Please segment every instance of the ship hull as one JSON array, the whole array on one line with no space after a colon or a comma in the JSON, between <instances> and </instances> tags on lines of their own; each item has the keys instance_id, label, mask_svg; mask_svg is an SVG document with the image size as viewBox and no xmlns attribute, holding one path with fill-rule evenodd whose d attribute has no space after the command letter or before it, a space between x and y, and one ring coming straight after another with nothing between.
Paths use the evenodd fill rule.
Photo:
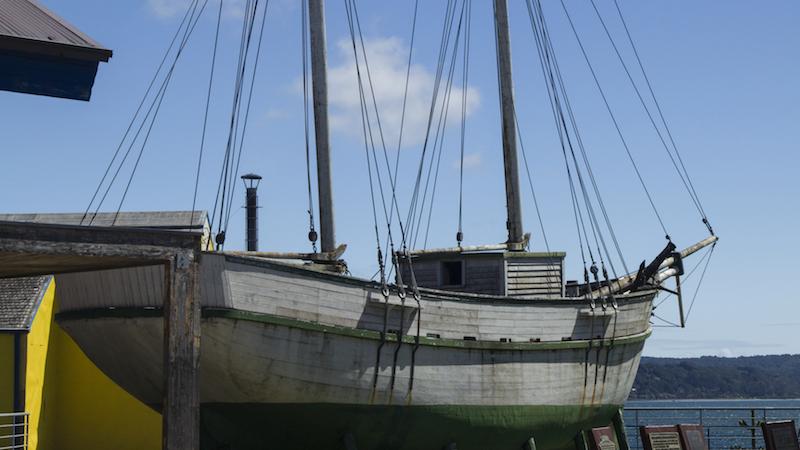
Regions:
<instances>
[{"instance_id":1,"label":"ship hull","mask_svg":"<svg viewBox=\"0 0 800 450\"><path fill-rule=\"evenodd\" d=\"M597 406L585 411L573 405L484 406L466 405L431 406L346 405L340 404L310 403L306 404L202 404L201 421L204 449L230 448L323 449L345 448L344 441L349 433L357 449L378 449L439 450L454 442L459 450L491 450L498 449L519 450L533 436L539 449L575 449L574 442L570 438L581 430L609 424L619 408L611 405Z\"/></svg>"},{"instance_id":2,"label":"ship hull","mask_svg":"<svg viewBox=\"0 0 800 450\"><path fill-rule=\"evenodd\" d=\"M630 391L646 336L653 294L621 298L619 310L591 310L587 304L573 300L513 302L490 299L444 299L427 292L415 308L370 301L373 286L314 275L285 271L281 268L234 260L217 262L207 275L223 281L223 286L204 286L200 370L201 424L204 448L283 448L336 448L348 434L360 449L403 449L440 448L453 441L461 448L489 449L518 448L530 437L542 448L567 448L579 429L608 424ZM143 402L159 409L162 396L163 322L159 305L144 305L143 289L124 288L131 298L107 291L110 284L96 279L106 302L126 300L109 309L92 305L94 294L86 290L87 280L65 278L60 289L65 294L58 320L89 357L113 380ZM147 277L122 270L98 275L141 284ZM384 333L368 318L386 308L386 327L394 333ZM561 339L522 338L526 335L562 335ZM493 333L509 336L505 341L489 338ZM347 312L354 304L362 309L354 316ZM209 298L211 292L222 293L222 298ZM289 306L307 313L291 312Z\"/></svg>"}]
</instances>

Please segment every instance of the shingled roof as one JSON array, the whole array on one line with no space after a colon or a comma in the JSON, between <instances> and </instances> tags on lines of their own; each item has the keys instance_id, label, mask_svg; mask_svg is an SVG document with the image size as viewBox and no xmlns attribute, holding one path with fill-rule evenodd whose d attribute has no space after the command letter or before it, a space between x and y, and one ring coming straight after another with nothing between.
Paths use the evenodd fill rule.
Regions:
<instances>
[{"instance_id":1,"label":"shingled roof","mask_svg":"<svg viewBox=\"0 0 800 450\"><path fill-rule=\"evenodd\" d=\"M30 329L32 322L46 289L52 278L51 276L43 276L39 277L0 279L0 332L6 331L25 331Z\"/></svg>"}]
</instances>

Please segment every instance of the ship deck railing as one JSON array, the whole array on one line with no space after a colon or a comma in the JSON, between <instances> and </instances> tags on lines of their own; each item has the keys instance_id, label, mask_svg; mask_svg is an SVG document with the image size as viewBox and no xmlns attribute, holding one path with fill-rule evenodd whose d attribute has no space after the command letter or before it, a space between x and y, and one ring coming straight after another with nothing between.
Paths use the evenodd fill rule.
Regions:
<instances>
[{"instance_id":1,"label":"ship deck railing","mask_svg":"<svg viewBox=\"0 0 800 450\"><path fill-rule=\"evenodd\" d=\"M761 428L761 423L768 421L794 420L796 427L800 422L800 407L778 407L626 407L624 411L625 428L629 446L631 450L643 448L639 430L639 426L673 425L680 424L698 424L703 426L709 450L756 449L764 449L765 445Z\"/></svg>"},{"instance_id":2,"label":"ship deck railing","mask_svg":"<svg viewBox=\"0 0 800 450\"><path fill-rule=\"evenodd\" d=\"M28 450L29 413L25 412L18 412L16 413L0 413L0 450Z\"/></svg>"}]
</instances>

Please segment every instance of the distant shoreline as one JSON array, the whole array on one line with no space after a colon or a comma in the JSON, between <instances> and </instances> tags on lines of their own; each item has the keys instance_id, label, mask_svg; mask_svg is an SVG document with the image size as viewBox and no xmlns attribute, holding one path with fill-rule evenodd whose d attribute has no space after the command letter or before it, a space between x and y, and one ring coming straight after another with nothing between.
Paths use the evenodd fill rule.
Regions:
<instances>
[{"instance_id":1,"label":"distant shoreline","mask_svg":"<svg viewBox=\"0 0 800 450\"><path fill-rule=\"evenodd\" d=\"M686 358L661 358L643 357L628 401L733 400L800 400L800 355L769 355L732 358L714 357Z\"/></svg>"}]
</instances>

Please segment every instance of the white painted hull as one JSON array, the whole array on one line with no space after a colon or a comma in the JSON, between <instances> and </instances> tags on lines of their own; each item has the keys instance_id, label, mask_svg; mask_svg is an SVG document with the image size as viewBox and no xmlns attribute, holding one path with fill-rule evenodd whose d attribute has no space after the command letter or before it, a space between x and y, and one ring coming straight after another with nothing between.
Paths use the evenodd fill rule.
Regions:
<instances>
[{"instance_id":1,"label":"white painted hull","mask_svg":"<svg viewBox=\"0 0 800 450\"><path fill-rule=\"evenodd\" d=\"M477 407L567 407L589 417L602 406L607 421L608 407L621 407L630 391L649 329L653 292L618 297L619 309L596 307L593 313L586 300L519 300L497 297L462 296L423 290L419 309L399 306L400 300L393 292L388 307L374 283L251 259L208 254L203 256L201 297L204 310L201 338L201 404L304 404L444 406ZM56 280L60 304L60 323L95 363L114 380L142 401L157 407L162 397L162 320L159 315L163 277L160 268L153 267L61 276ZM403 342L399 345L395 334L381 335L383 330L402 330ZM383 319L386 307L390 308L385 329ZM417 306L409 296L405 304ZM419 325L419 346L415 345Z\"/></svg>"}]
</instances>

